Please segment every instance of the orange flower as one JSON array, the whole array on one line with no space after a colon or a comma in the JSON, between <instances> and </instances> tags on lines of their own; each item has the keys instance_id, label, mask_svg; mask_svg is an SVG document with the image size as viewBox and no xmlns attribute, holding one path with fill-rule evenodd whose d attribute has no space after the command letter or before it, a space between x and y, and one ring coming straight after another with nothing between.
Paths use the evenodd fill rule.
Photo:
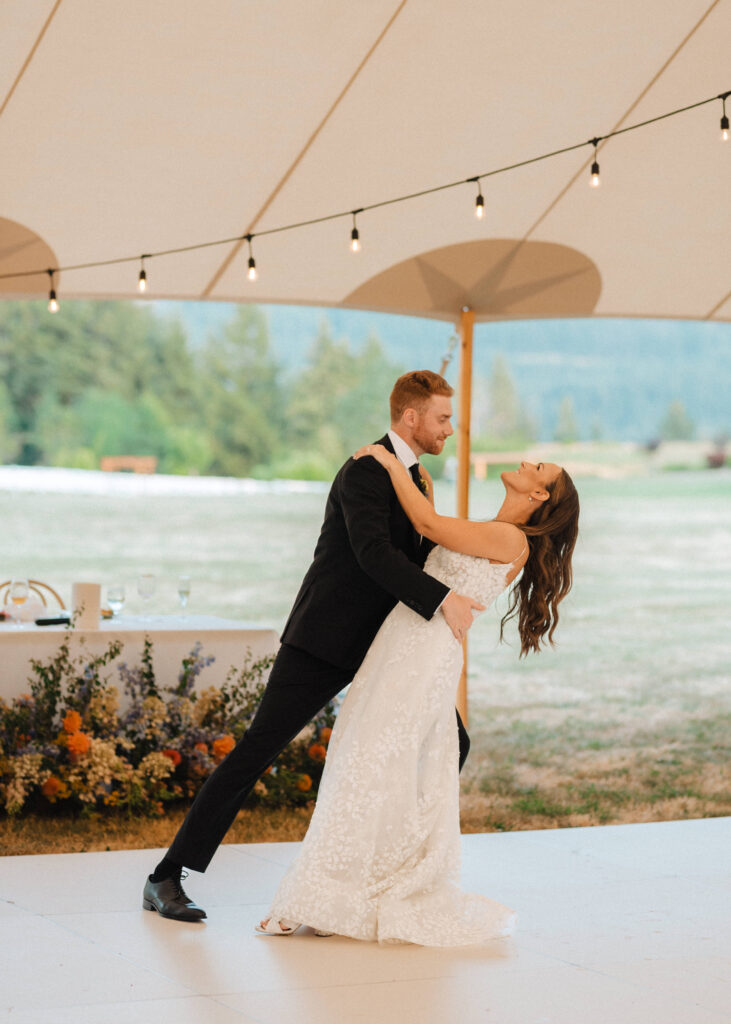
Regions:
<instances>
[{"instance_id":1,"label":"orange flower","mask_svg":"<svg viewBox=\"0 0 731 1024\"><path fill-rule=\"evenodd\" d=\"M329 743L332 733L332 729L329 727L323 727L320 731L319 737L321 742L325 744Z\"/></svg>"},{"instance_id":2,"label":"orange flower","mask_svg":"<svg viewBox=\"0 0 731 1024\"><path fill-rule=\"evenodd\" d=\"M304 792L308 791L312 786L312 780L310 776L306 774L302 774L299 778L296 784L298 789Z\"/></svg>"},{"instance_id":3,"label":"orange flower","mask_svg":"<svg viewBox=\"0 0 731 1024\"><path fill-rule=\"evenodd\" d=\"M273 765L269 765L266 769L263 774L266 775L271 773L272 771Z\"/></svg>"},{"instance_id":4,"label":"orange flower","mask_svg":"<svg viewBox=\"0 0 731 1024\"><path fill-rule=\"evenodd\" d=\"M73 733L68 737L67 744L70 754L76 757L85 753L89 750L91 741L89 735L79 731Z\"/></svg>"},{"instance_id":5,"label":"orange flower","mask_svg":"<svg viewBox=\"0 0 731 1024\"><path fill-rule=\"evenodd\" d=\"M218 761L222 760L235 746L235 741L232 735L228 734L214 740L212 745L214 758Z\"/></svg>"},{"instance_id":6,"label":"orange flower","mask_svg":"<svg viewBox=\"0 0 731 1024\"><path fill-rule=\"evenodd\" d=\"M199 742L194 745L194 749L205 755L207 755L209 751L207 744L203 742Z\"/></svg>"},{"instance_id":7,"label":"orange flower","mask_svg":"<svg viewBox=\"0 0 731 1024\"><path fill-rule=\"evenodd\" d=\"M315 743L308 748L308 756L313 760L320 763L325 761L327 754L327 750L324 745Z\"/></svg>"},{"instance_id":8,"label":"orange flower","mask_svg":"<svg viewBox=\"0 0 731 1024\"><path fill-rule=\"evenodd\" d=\"M172 761L173 765L177 767L181 763L182 757L178 750L173 749L170 748L162 750L162 754L167 757Z\"/></svg>"},{"instance_id":9,"label":"orange flower","mask_svg":"<svg viewBox=\"0 0 731 1024\"><path fill-rule=\"evenodd\" d=\"M52 775L42 784L41 791L43 796L52 801L54 801L62 787L62 783L58 777Z\"/></svg>"},{"instance_id":10,"label":"orange flower","mask_svg":"<svg viewBox=\"0 0 731 1024\"><path fill-rule=\"evenodd\" d=\"M79 732L82 725L82 719L80 714L75 709L67 712L63 720L63 728L67 733L72 734Z\"/></svg>"}]
</instances>

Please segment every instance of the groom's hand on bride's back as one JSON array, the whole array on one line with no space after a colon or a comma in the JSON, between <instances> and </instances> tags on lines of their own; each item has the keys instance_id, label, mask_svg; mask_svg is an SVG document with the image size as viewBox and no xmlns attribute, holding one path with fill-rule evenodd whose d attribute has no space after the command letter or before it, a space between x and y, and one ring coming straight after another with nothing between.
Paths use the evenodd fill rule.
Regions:
<instances>
[{"instance_id":1,"label":"groom's hand on bride's back","mask_svg":"<svg viewBox=\"0 0 731 1024\"><path fill-rule=\"evenodd\" d=\"M440 609L455 638L461 642L474 621L473 610L481 611L485 609L484 605L467 596L450 592L444 600Z\"/></svg>"}]
</instances>

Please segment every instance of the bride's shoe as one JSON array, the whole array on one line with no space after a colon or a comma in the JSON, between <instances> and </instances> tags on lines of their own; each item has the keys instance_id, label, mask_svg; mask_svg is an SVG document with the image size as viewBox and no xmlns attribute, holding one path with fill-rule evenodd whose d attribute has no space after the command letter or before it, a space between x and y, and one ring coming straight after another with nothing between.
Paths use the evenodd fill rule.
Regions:
<instances>
[{"instance_id":1,"label":"bride's shoe","mask_svg":"<svg viewBox=\"0 0 731 1024\"><path fill-rule=\"evenodd\" d=\"M266 920L264 924L256 924L255 929L258 933L282 936L292 935L301 927L300 923L289 921L286 919L281 919L277 921L270 918ZM321 930L315 930L315 934L320 937L331 937L334 933Z\"/></svg>"},{"instance_id":2,"label":"bride's shoe","mask_svg":"<svg viewBox=\"0 0 731 1024\"><path fill-rule=\"evenodd\" d=\"M269 918L263 923L258 924L254 927L257 932L270 935L287 936L294 934L301 926L300 923L289 921L285 919L276 920Z\"/></svg>"}]
</instances>

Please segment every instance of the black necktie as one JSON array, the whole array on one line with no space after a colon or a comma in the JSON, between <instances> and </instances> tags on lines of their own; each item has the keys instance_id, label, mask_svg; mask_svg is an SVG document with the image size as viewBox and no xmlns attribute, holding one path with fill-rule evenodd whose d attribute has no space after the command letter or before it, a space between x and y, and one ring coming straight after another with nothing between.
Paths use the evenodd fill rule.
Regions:
<instances>
[{"instance_id":1,"label":"black necktie","mask_svg":"<svg viewBox=\"0 0 731 1024\"><path fill-rule=\"evenodd\" d=\"M421 479L418 461L409 467L409 472L416 486L421 490ZM423 537L417 531L413 531L418 539L418 543L421 544Z\"/></svg>"}]
</instances>

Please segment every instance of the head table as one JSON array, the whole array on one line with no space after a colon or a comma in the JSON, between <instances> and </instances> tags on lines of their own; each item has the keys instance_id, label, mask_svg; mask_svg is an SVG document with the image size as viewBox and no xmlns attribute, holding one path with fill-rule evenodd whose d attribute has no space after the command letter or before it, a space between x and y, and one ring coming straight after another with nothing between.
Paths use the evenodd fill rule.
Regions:
<instances>
[{"instance_id":1,"label":"head table","mask_svg":"<svg viewBox=\"0 0 731 1024\"><path fill-rule=\"evenodd\" d=\"M121 681L115 665L124 662L131 668L139 667L146 635L152 642L153 664L158 685L164 687L176 684L183 659L188 656L197 641L202 644L202 656L213 656L215 661L203 669L196 679L196 690L220 685L231 667L242 668L249 649L254 659L277 651L280 642L276 630L262 625L204 615L152 615L148 617L122 615L115 619L103 620L97 630L73 630L71 644L71 657L84 649L94 656L106 651L110 641L119 640L124 645L118 660L103 671L121 691ZM33 623L25 623L22 628L14 628L6 621L0 624L0 697L6 700L29 691L30 662L32 658L47 662L59 648L67 628L63 625L38 626Z\"/></svg>"}]
</instances>

